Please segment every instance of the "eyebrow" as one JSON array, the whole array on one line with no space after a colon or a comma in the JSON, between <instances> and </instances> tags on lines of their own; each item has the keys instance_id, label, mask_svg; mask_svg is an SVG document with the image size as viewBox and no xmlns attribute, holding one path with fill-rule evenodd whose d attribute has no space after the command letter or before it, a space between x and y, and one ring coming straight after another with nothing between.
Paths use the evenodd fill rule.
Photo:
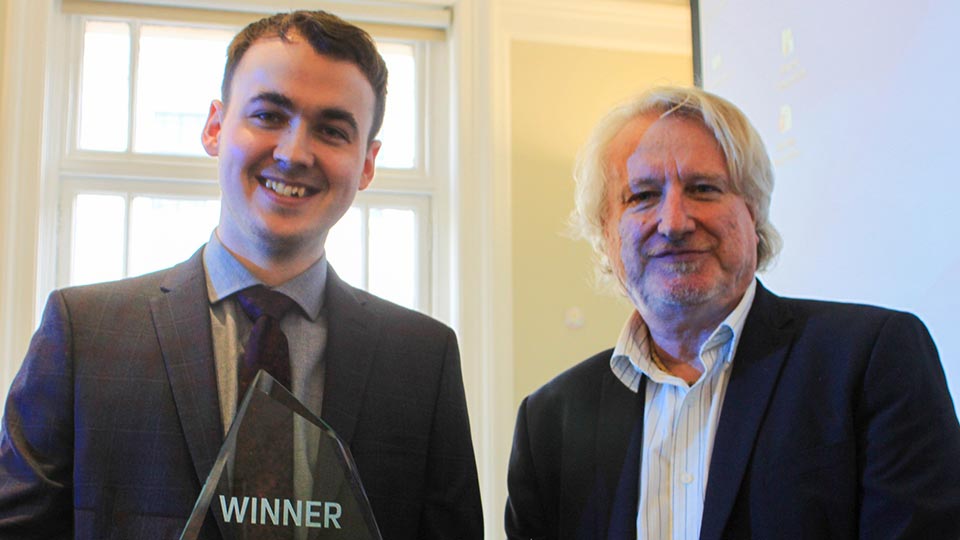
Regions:
<instances>
[{"instance_id":1,"label":"eyebrow","mask_svg":"<svg viewBox=\"0 0 960 540\"><path fill-rule=\"evenodd\" d=\"M349 125L355 133L359 132L359 125L354 115L348 110L338 107L322 108L319 113L315 117L316 120L327 120L342 121ZM267 102L288 110L296 109L294 102L287 96L277 92L267 91L255 95L250 101L250 103Z\"/></svg>"},{"instance_id":2,"label":"eyebrow","mask_svg":"<svg viewBox=\"0 0 960 540\"><path fill-rule=\"evenodd\" d=\"M359 126L354 115L350 112L344 109L337 107L328 108L322 109L318 117L323 120L328 120L341 121L349 125L355 134L359 132Z\"/></svg>"},{"instance_id":3,"label":"eyebrow","mask_svg":"<svg viewBox=\"0 0 960 540\"><path fill-rule=\"evenodd\" d=\"M683 175L680 179L682 183L703 180L719 182L730 182L729 177L724 174L718 174L695 172ZM637 185L641 185L664 182L663 176L636 176L628 179L627 183L627 187Z\"/></svg>"},{"instance_id":4,"label":"eyebrow","mask_svg":"<svg viewBox=\"0 0 960 540\"><path fill-rule=\"evenodd\" d=\"M290 109L294 108L294 103L289 97L277 92L262 92L255 95L254 97L250 99L250 103L254 103L264 101L268 102L286 109Z\"/></svg>"}]
</instances>

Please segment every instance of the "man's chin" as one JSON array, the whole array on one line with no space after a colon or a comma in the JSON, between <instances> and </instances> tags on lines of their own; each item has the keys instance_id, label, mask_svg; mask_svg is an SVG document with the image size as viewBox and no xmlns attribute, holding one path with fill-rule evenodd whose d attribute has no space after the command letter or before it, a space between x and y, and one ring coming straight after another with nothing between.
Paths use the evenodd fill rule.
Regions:
<instances>
[{"instance_id":1,"label":"man's chin","mask_svg":"<svg viewBox=\"0 0 960 540\"><path fill-rule=\"evenodd\" d=\"M712 290L708 290L692 287L682 287L669 289L658 294L651 295L651 299L665 305L672 305L680 307L701 305L707 302L716 296Z\"/></svg>"},{"instance_id":2,"label":"man's chin","mask_svg":"<svg viewBox=\"0 0 960 540\"><path fill-rule=\"evenodd\" d=\"M660 306L677 308L698 306L709 302L717 297L719 291L715 286L694 281L681 279L665 283L643 283L638 291L644 304L651 306L656 305Z\"/></svg>"},{"instance_id":3,"label":"man's chin","mask_svg":"<svg viewBox=\"0 0 960 540\"><path fill-rule=\"evenodd\" d=\"M268 229L264 228L259 231L260 242L259 243L271 252L273 256L284 257L301 252L305 249L310 249L320 244L317 240L319 233L314 233L310 234L300 230L286 230Z\"/></svg>"}]
</instances>

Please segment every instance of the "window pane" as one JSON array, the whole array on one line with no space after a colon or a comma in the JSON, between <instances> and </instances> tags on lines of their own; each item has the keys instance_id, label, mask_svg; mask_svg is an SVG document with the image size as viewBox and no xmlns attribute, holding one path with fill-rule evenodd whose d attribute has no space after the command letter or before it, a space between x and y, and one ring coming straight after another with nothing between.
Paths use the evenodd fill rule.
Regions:
<instances>
[{"instance_id":1,"label":"window pane","mask_svg":"<svg viewBox=\"0 0 960 540\"><path fill-rule=\"evenodd\" d=\"M351 207L336 225L330 230L325 246L328 261L335 269L339 277L355 287L365 288L365 283L363 271L364 257L364 243L363 210L357 207Z\"/></svg>"},{"instance_id":2,"label":"window pane","mask_svg":"<svg viewBox=\"0 0 960 540\"><path fill-rule=\"evenodd\" d=\"M211 100L219 97L226 50L233 31L163 26L142 26L140 34L136 111L136 125L134 147L135 152L187 155L205 155L199 139Z\"/></svg>"},{"instance_id":3,"label":"window pane","mask_svg":"<svg viewBox=\"0 0 960 540\"><path fill-rule=\"evenodd\" d=\"M412 309L418 309L418 248L415 211L407 209L390 209L384 208L369 210L370 245L369 264L369 291L372 293Z\"/></svg>"},{"instance_id":4,"label":"window pane","mask_svg":"<svg viewBox=\"0 0 960 540\"><path fill-rule=\"evenodd\" d=\"M379 138L383 144L376 160L379 167L407 169L415 167L418 136L417 90L414 49L413 45L394 43L378 43L378 48L386 63L389 73L386 112Z\"/></svg>"},{"instance_id":5,"label":"window pane","mask_svg":"<svg viewBox=\"0 0 960 540\"><path fill-rule=\"evenodd\" d=\"M89 21L85 26L80 95L79 148L87 150L122 151L127 150L128 130L128 117L130 46L129 27L126 23Z\"/></svg>"},{"instance_id":6,"label":"window pane","mask_svg":"<svg viewBox=\"0 0 960 540\"><path fill-rule=\"evenodd\" d=\"M123 277L125 202L123 197L115 195L80 194L75 198L70 275L70 285L77 285L119 279Z\"/></svg>"},{"instance_id":7,"label":"window pane","mask_svg":"<svg viewBox=\"0 0 960 540\"><path fill-rule=\"evenodd\" d=\"M220 203L218 199L192 199L139 196L134 198L131 205L129 275L139 275L171 266L186 259L207 240L218 222Z\"/></svg>"}]
</instances>

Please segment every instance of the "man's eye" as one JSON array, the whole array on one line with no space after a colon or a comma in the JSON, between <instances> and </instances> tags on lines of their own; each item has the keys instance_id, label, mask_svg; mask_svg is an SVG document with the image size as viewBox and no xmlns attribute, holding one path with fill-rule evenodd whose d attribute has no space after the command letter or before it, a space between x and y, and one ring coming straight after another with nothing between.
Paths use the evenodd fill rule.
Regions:
<instances>
[{"instance_id":1,"label":"man's eye","mask_svg":"<svg viewBox=\"0 0 960 540\"><path fill-rule=\"evenodd\" d=\"M659 194L659 192L654 190L644 190L636 192L630 194L627 200L628 203L635 204L642 204L647 203L655 199Z\"/></svg>"},{"instance_id":2,"label":"man's eye","mask_svg":"<svg viewBox=\"0 0 960 540\"><path fill-rule=\"evenodd\" d=\"M333 126L318 126L317 131L323 138L340 141L349 142L350 138L348 134L343 130Z\"/></svg>"},{"instance_id":3,"label":"man's eye","mask_svg":"<svg viewBox=\"0 0 960 540\"><path fill-rule=\"evenodd\" d=\"M703 195L708 194L715 194L722 193L722 190L717 186L713 184L705 183L698 184L694 184L691 189L694 193Z\"/></svg>"},{"instance_id":4,"label":"man's eye","mask_svg":"<svg viewBox=\"0 0 960 540\"><path fill-rule=\"evenodd\" d=\"M261 124L266 125L276 125L280 124L284 121L284 117L279 113L271 111L261 111L253 114L251 117Z\"/></svg>"}]
</instances>

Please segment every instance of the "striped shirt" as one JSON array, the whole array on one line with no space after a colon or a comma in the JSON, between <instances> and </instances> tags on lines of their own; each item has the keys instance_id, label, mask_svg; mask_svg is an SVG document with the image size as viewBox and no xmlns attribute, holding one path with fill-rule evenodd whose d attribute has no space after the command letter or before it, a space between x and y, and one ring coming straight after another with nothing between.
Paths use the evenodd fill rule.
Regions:
<instances>
[{"instance_id":1,"label":"striped shirt","mask_svg":"<svg viewBox=\"0 0 960 540\"><path fill-rule=\"evenodd\" d=\"M712 333L699 350L699 356L705 371L691 387L685 381L658 368L652 359L648 329L636 310L627 320L611 358L611 367L615 375L632 391L637 392L641 381L646 377L643 450L641 455L637 525L637 539L660 540L695 540L699 538L712 447L735 351L756 290L756 283L754 279L737 306Z\"/></svg>"}]
</instances>

